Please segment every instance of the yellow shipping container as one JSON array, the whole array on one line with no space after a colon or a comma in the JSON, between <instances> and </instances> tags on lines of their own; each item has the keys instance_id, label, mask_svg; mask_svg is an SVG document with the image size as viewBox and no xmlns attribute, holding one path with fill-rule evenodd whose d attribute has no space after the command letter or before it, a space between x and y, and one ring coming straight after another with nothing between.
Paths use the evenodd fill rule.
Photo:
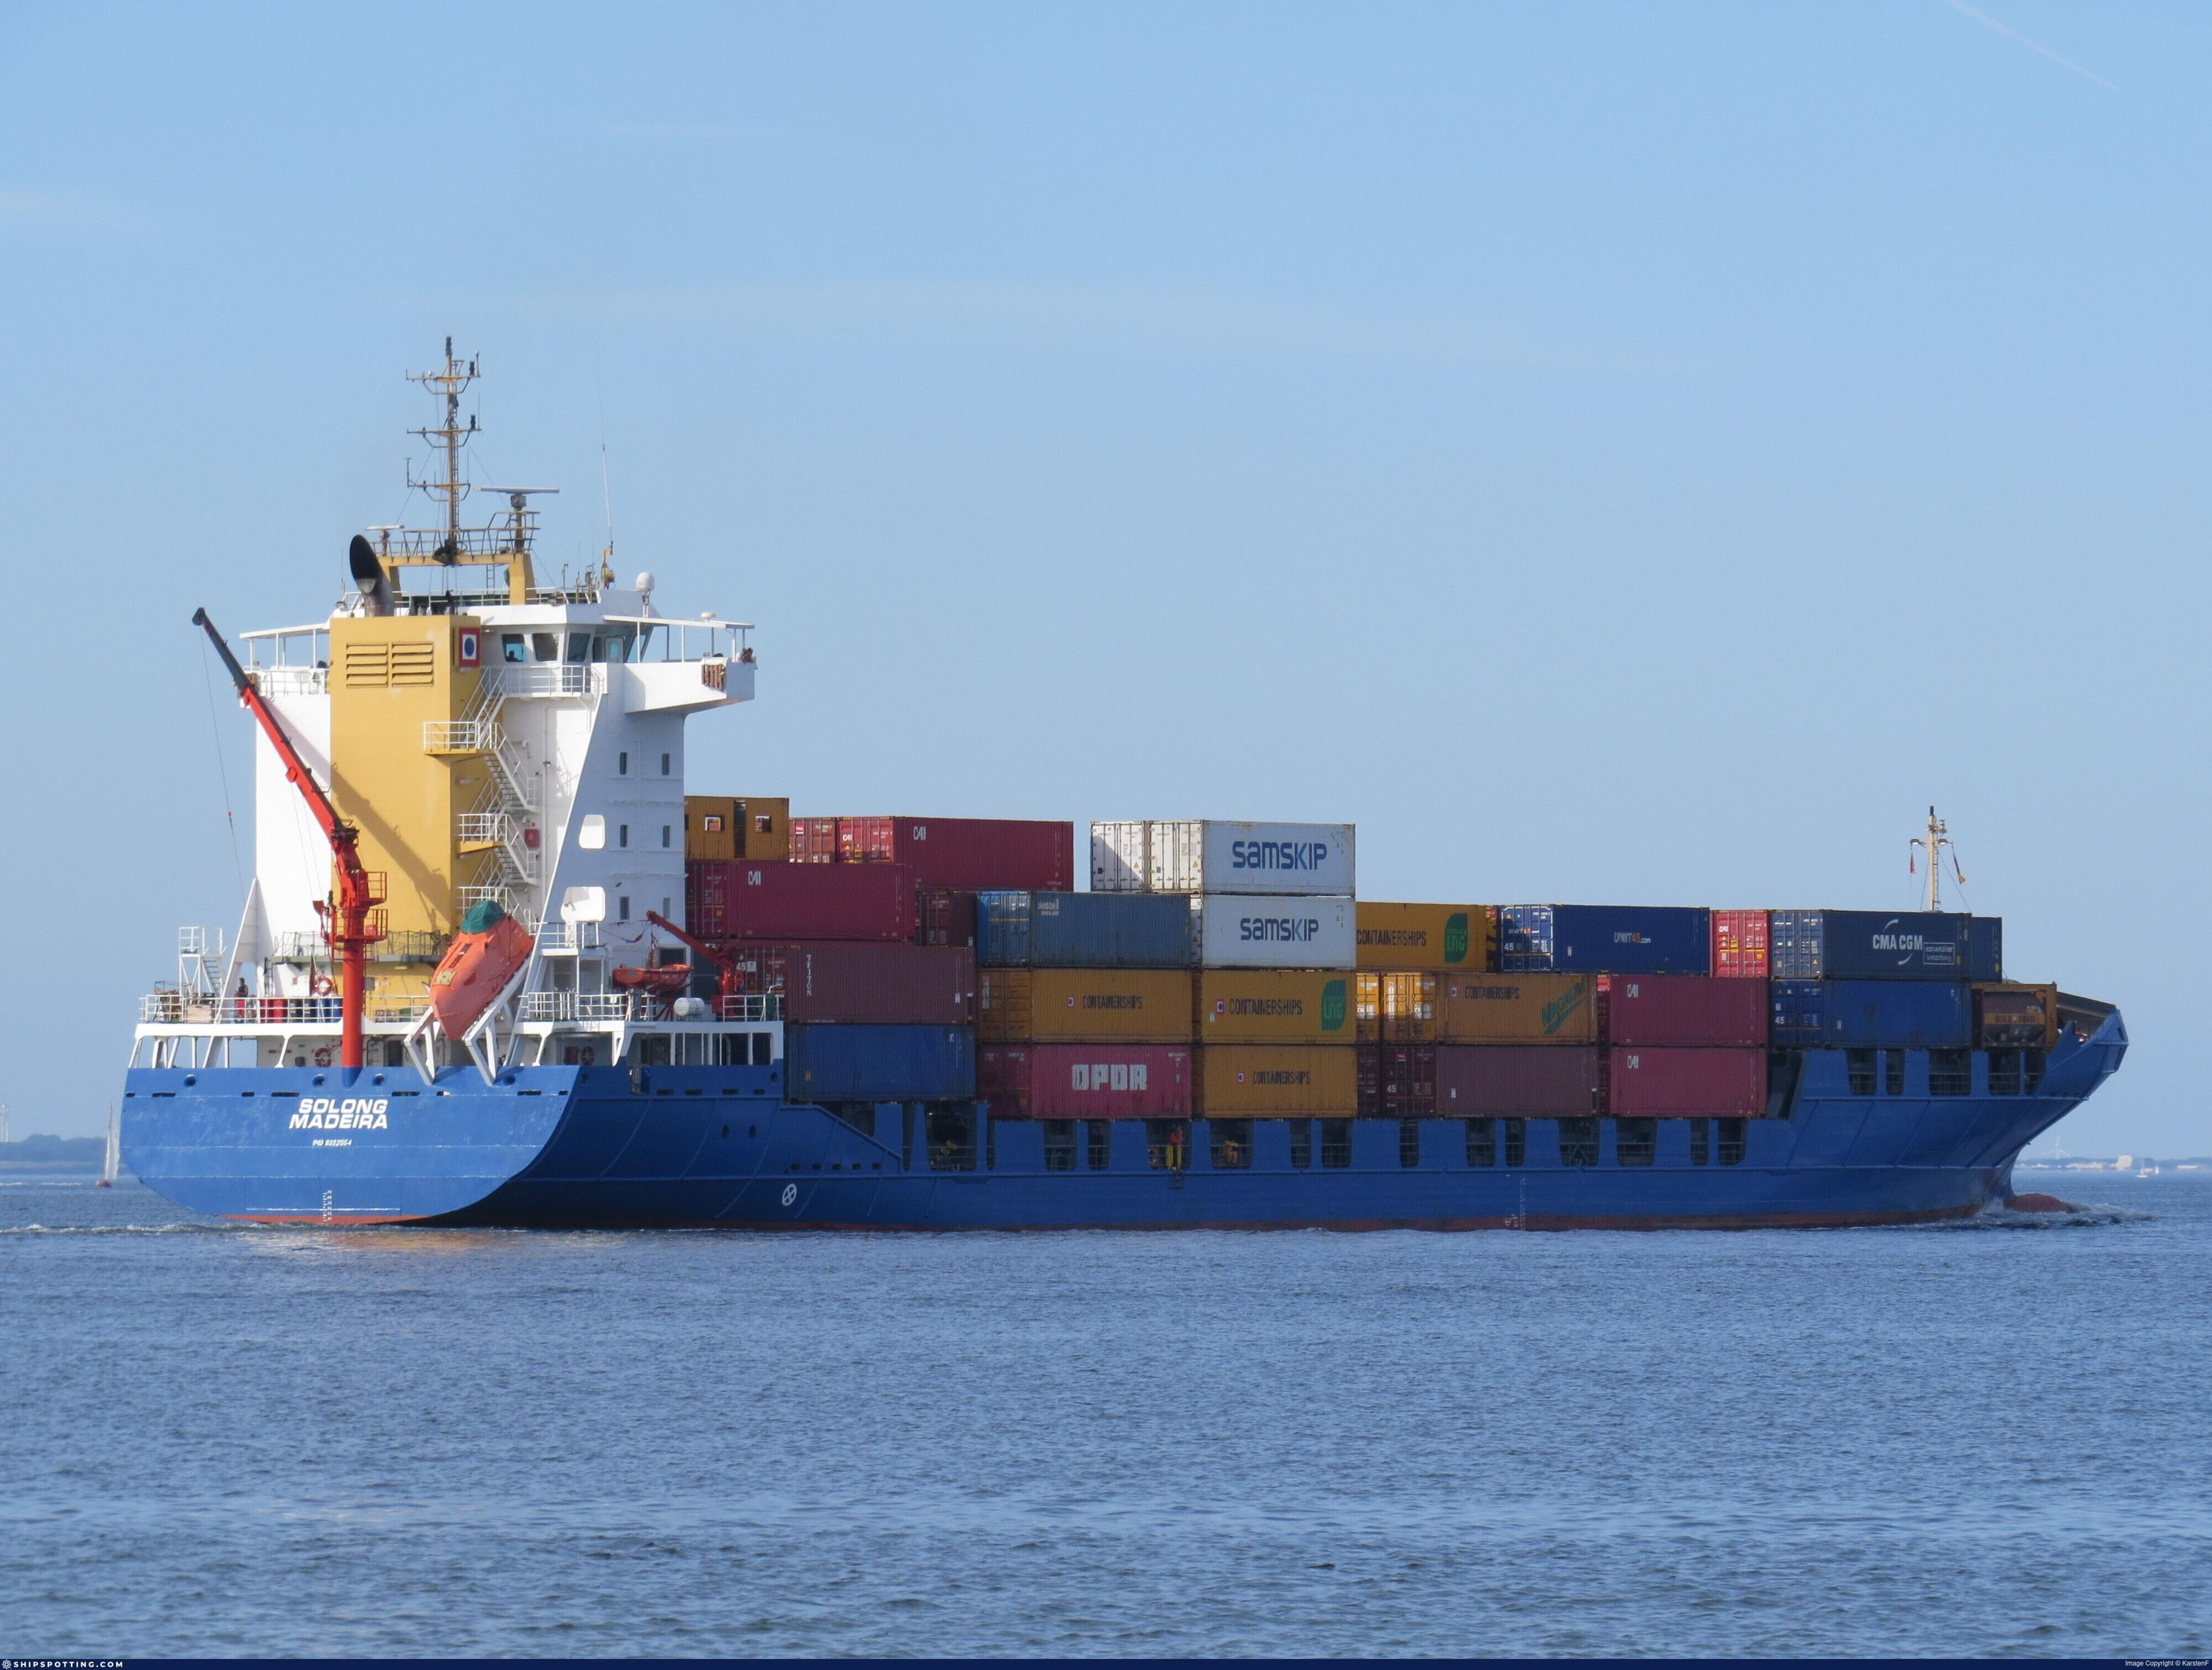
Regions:
<instances>
[{"instance_id":1,"label":"yellow shipping container","mask_svg":"<svg viewBox=\"0 0 2212 1670\"><path fill-rule=\"evenodd\" d=\"M1188 1042L1192 1035L1192 975L1185 970L987 968L978 971L977 1037L986 1042L1124 1041L1169 1043Z\"/></svg>"},{"instance_id":2,"label":"yellow shipping container","mask_svg":"<svg viewBox=\"0 0 2212 1670\"><path fill-rule=\"evenodd\" d=\"M1355 1036L1352 996L1352 975L1340 971L1258 969L1207 969L1197 975L1196 1037L1200 1043L1249 1042L1349 1042Z\"/></svg>"},{"instance_id":3,"label":"yellow shipping container","mask_svg":"<svg viewBox=\"0 0 2212 1670\"><path fill-rule=\"evenodd\" d=\"M1353 975L1355 1001L1356 1042L1376 1041L1381 1037L1380 1007L1381 974L1372 971L1359 971Z\"/></svg>"},{"instance_id":4,"label":"yellow shipping container","mask_svg":"<svg viewBox=\"0 0 2212 1670\"><path fill-rule=\"evenodd\" d=\"M1597 1035L1594 981L1590 976L1542 973L1448 975L1438 977L1435 993L1436 1038L1455 1043L1589 1043Z\"/></svg>"},{"instance_id":5,"label":"yellow shipping container","mask_svg":"<svg viewBox=\"0 0 2212 1670\"><path fill-rule=\"evenodd\" d=\"M1357 1049L1339 1045L1204 1045L1197 1050L1194 1106L1202 1117L1353 1116L1357 1112Z\"/></svg>"},{"instance_id":6,"label":"yellow shipping container","mask_svg":"<svg viewBox=\"0 0 2212 1670\"><path fill-rule=\"evenodd\" d=\"M1478 905L1383 902L1361 900L1356 905L1357 966L1381 969L1486 969L1496 966L1496 920L1492 908Z\"/></svg>"},{"instance_id":7,"label":"yellow shipping container","mask_svg":"<svg viewBox=\"0 0 2212 1670\"><path fill-rule=\"evenodd\" d=\"M1405 1042L1430 1041L1436 1040L1436 996L1441 976L1428 971L1385 972L1379 975L1381 1003L1381 1036L1384 1041Z\"/></svg>"},{"instance_id":8,"label":"yellow shipping container","mask_svg":"<svg viewBox=\"0 0 2212 1670\"><path fill-rule=\"evenodd\" d=\"M739 827L738 857L757 860L788 860L790 854L790 802L788 797L750 797L736 802Z\"/></svg>"},{"instance_id":9,"label":"yellow shipping container","mask_svg":"<svg viewBox=\"0 0 2212 1670\"><path fill-rule=\"evenodd\" d=\"M687 861L733 861L744 853L740 835L742 826L740 804L729 797L687 795L684 803L684 854Z\"/></svg>"}]
</instances>

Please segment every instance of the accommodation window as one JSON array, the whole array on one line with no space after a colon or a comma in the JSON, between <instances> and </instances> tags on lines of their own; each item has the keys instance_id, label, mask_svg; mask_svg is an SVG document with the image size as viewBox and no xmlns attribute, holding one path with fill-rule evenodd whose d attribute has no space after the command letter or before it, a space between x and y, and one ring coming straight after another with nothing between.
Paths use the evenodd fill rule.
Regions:
<instances>
[{"instance_id":1,"label":"accommodation window","mask_svg":"<svg viewBox=\"0 0 2212 1670\"><path fill-rule=\"evenodd\" d=\"M1583 1167L1595 1166L1598 1162L1599 1142L1598 1120L1594 1118L1560 1119L1559 1126L1561 1157L1563 1165Z\"/></svg>"},{"instance_id":2,"label":"accommodation window","mask_svg":"<svg viewBox=\"0 0 2212 1670\"><path fill-rule=\"evenodd\" d=\"M930 1169L940 1171L973 1171L975 1168L975 1117L972 1112L960 1109L932 1110L927 1114L927 1139Z\"/></svg>"},{"instance_id":3,"label":"accommodation window","mask_svg":"<svg viewBox=\"0 0 2212 1670\"><path fill-rule=\"evenodd\" d=\"M1042 1123L1042 1144L1044 1167L1047 1171L1073 1171L1076 1169L1077 1151L1075 1120L1047 1120Z\"/></svg>"},{"instance_id":4,"label":"accommodation window","mask_svg":"<svg viewBox=\"0 0 2212 1670\"><path fill-rule=\"evenodd\" d=\"M1849 1092L1852 1096L1869 1096L1875 1094L1877 1051L1867 1048L1853 1048L1845 1050L1845 1056Z\"/></svg>"},{"instance_id":5,"label":"accommodation window","mask_svg":"<svg viewBox=\"0 0 2212 1670\"><path fill-rule=\"evenodd\" d=\"M1971 1094L1972 1053L1963 1048L1929 1051L1929 1089L1931 1096L1958 1096Z\"/></svg>"},{"instance_id":6,"label":"accommodation window","mask_svg":"<svg viewBox=\"0 0 2212 1670\"><path fill-rule=\"evenodd\" d=\"M1321 1122L1321 1163L1324 1169L1346 1169L1351 1164L1351 1121L1347 1120L1325 1120Z\"/></svg>"},{"instance_id":7,"label":"accommodation window","mask_svg":"<svg viewBox=\"0 0 2212 1670\"><path fill-rule=\"evenodd\" d=\"M1177 1120L1151 1120L1146 1121L1147 1161L1151 1169L1178 1171L1187 1168L1189 1139L1188 1121Z\"/></svg>"},{"instance_id":8,"label":"accommodation window","mask_svg":"<svg viewBox=\"0 0 2212 1670\"><path fill-rule=\"evenodd\" d=\"M1711 1130L1712 1120L1704 1118L1696 1118L1689 1120L1690 1163L1694 1165L1707 1165L1711 1160Z\"/></svg>"},{"instance_id":9,"label":"accommodation window","mask_svg":"<svg viewBox=\"0 0 2212 1670\"><path fill-rule=\"evenodd\" d=\"M661 829L661 844L664 849L672 847L672 825L663 825Z\"/></svg>"},{"instance_id":10,"label":"accommodation window","mask_svg":"<svg viewBox=\"0 0 2212 1670\"><path fill-rule=\"evenodd\" d=\"M618 826L618 847L627 848L629 845L629 826L625 823Z\"/></svg>"},{"instance_id":11,"label":"accommodation window","mask_svg":"<svg viewBox=\"0 0 2212 1670\"><path fill-rule=\"evenodd\" d=\"M1249 1169L1251 1163L1252 1122L1249 1120L1208 1120L1211 1164L1216 1169Z\"/></svg>"},{"instance_id":12,"label":"accommodation window","mask_svg":"<svg viewBox=\"0 0 2212 1670\"><path fill-rule=\"evenodd\" d=\"M1309 1169L1312 1162L1312 1121L1306 1120L1294 1120L1287 1122L1290 1151L1290 1163L1294 1169Z\"/></svg>"},{"instance_id":13,"label":"accommodation window","mask_svg":"<svg viewBox=\"0 0 2212 1670\"><path fill-rule=\"evenodd\" d=\"M1401 1119L1399 1122L1399 1161L1401 1168L1419 1167L1420 1157L1420 1121L1416 1119Z\"/></svg>"},{"instance_id":14,"label":"accommodation window","mask_svg":"<svg viewBox=\"0 0 2212 1670\"><path fill-rule=\"evenodd\" d=\"M1087 1121L1089 1168L1095 1171L1107 1170L1109 1163L1111 1121L1099 1120Z\"/></svg>"},{"instance_id":15,"label":"accommodation window","mask_svg":"<svg viewBox=\"0 0 2212 1670\"><path fill-rule=\"evenodd\" d=\"M1739 1119L1722 1119L1718 1122L1718 1162L1723 1165L1739 1164L1744 1160L1746 1151L1746 1120Z\"/></svg>"},{"instance_id":16,"label":"accommodation window","mask_svg":"<svg viewBox=\"0 0 2212 1670\"><path fill-rule=\"evenodd\" d=\"M1495 1121L1488 1118L1471 1118L1464 1120L1466 1163L1471 1168L1488 1168L1495 1165L1497 1157Z\"/></svg>"},{"instance_id":17,"label":"accommodation window","mask_svg":"<svg viewBox=\"0 0 2212 1670\"><path fill-rule=\"evenodd\" d=\"M1904 1050L1887 1050L1883 1053L1884 1093L1893 1096L1901 1095L1904 1090L1905 1061Z\"/></svg>"},{"instance_id":18,"label":"accommodation window","mask_svg":"<svg viewBox=\"0 0 2212 1670\"><path fill-rule=\"evenodd\" d=\"M619 775L627 775L629 765L629 755L627 751L620 751L617 757Z\"/></svg>"},{"instance_id":19,"label":"accommodation window","mask_svg":"<svg viewBox=\"0 0 2212 1670\"><path fill-rule=\"evenodd\" d=\"M1526 1120L1507 1119L1502 1121L1504 1136L1504 1163L1509 1169L1524 1166L1526 1156Z\"/></svg>"},{"instance_id":20,"label":"accommodation window","mask_svg":"<svg viewBox=\"0 0 2212 1670\"><path fill-rule=\"evenodd\" d=\"M660 774L667 776L672 774L672 755L665 751L660 756Z\"/></svg>"},{"instance_id":21,"label":"accommodation window","mask_svg":"<svg viewBox=\"0 0 2212 1670\"><path fill-rule=\"evenodd\" d=\"M630 919L630 898L627 896L618 896L618 920L627 923Z\"/></svg>"},{"instance_id":22,"label":"accommodation window","mask_svg":"<svg viewBox=\"0 0 2212 1670\"><path fill-rule=\"evenodd\" d=\"M1656 1120L1650 1118L1622 1118L1615 1121L1617 1164L1623 1166L1650 1167L1655 1163Z\"/></svg>"},{"instance_id":23,"label":"accommodation window","mask_svg":"<svg viewBox=\"0 0 2212 1670\"><path fill-rule=\"evenodd\" d=\"M2021 1052L2012 1048L1989 1051L1989 1090L1990 1095L2015 1096L2021 1093Z\"/></svg>"},{"instance_id":24,"label":"accommodation window","mask_svg":"<svg viewBox=\"0 0 2212 1670\"><path fill-rule=\"evenodd\" d=\"M752 1033L752 1066L764 1066L772 1065L773 1035L766 1030Z\"/></svg>"}]
</instances>

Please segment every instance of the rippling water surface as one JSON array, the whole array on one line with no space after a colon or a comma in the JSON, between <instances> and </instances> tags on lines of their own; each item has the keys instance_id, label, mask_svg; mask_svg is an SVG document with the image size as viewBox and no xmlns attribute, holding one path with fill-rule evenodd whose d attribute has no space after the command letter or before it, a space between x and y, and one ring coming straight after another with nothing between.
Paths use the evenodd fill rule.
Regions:
<instances>
[{"instance_id":1,"label":"rippling water surface","mask_svg":"<svg viewBox=\"0 0 2212 1670\"><path fill-rule=\"evenodd\" d=\"M2207 1654L2212 1637L2212 1175L2068 1180L2057 1192L2106 1204L2092 1222L2013 1219L1919 1230L1723 1234L792 1236L257 1230L193 1222L137 1186L0 1185L0 1650L15 1654Z\"/></svg>"}]
</instances>

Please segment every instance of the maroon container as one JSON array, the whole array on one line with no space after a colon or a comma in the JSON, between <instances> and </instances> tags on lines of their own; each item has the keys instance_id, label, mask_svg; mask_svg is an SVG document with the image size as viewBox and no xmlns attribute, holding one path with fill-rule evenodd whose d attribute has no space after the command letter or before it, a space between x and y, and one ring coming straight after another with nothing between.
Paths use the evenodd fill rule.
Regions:
<instances>
[{"instance_id":1,"label":"maroon container","mask_svg":"<svg viewBox=\"0 0 2212 1670\"><path fill-rule=\"evenodd\" d=\"M1436 1112L1441 1116L1584 1117L1597 1112L1601 1089L1600 1051L1595 1047L1557 1045L1443 1045L1436 1046Z\"/></svg>"},{"instance_id":2,"label":"maroon container","mask_svg":"<svg viewBox=\"0 0 2212 1670\"><path fill-rule=\"evenodd\" d=\"M976 937L976 894L971 890L932 890L917 894L918 931L915 942L927 946L975 946Z\"/></svg>"},{"instance_id":3,"label":"maroon container","mask_svg":"<svg viewBox=\"0 0 2212 1670\"><path fill-rule=\"evenodd\" d=\"M1615 1047L1608 1053L1607 1074L1608 1111L1617 1116L1698 1116L1755 1117L1764 1114L1766 1097L1766 1052L1763 1049L1669 1047ZM1716 984L1753 984L1725 980Z\"/></svg>"},{"instance_id":4,"label":"maroon container","mask_svg":"<svg viewBox=\"0 0 2212 1670\"><path fill-rule=\"evenodd\" d=\"M789 861L807 864L825 864L836 862L838 857L838 819L832 817L792 818L789 823Z\"/></svg>"},{"instance_id":5,"label":"maroon container","mask_svg":"<svg viewBox=\"0 0 2212 1670\"><path fill-rule=\"evenodd\" d=\"M977 1096L993 1104L993 1115L1048 1119L1188 1118L1192 1113L1191 1054L1188 1047L1097 1042L1089 1044L988 1045L977 1050Z\"/></svg>"},{"instance_id":6,"label":"maroon container","mask_svg":"<svg viewBox=\"0 0 2212 1670\"><path fill-rule=\"evenodd\" d=\"M769 860L687 863L687 925L693 932L707 939L909 941L914 934L915 909L908 871L898 865L850 865Z\"/></svg>"},{"instance_id":7,"label":"maroon container","mask_svg":"<svg viewBox=\"0 0 2212 1670\"><path fill-rule=\"evenodd\" d=\"M1601 1039L1616 1045L1633 1045L1762 1048L1767 1043L1771 1006L1765 981L1688 975L1616 975L1599 978L1599 1009Z\"/></svg>"},{"instance_id":8,"label":"maroon container","mask_svg":"<svg viewBox=\"0 0 2212 1670\"><path fill-rule=\"evenodd\" d=\"M1356 1045L1356 1114L1364 1118L1381 1117L1382 1113L1382 1045L1363 1041Z\"/></svg>"},{"instance_id":9,"label":"maroon container","mask_svg":"<svg viewBox=\"0 0 2212 1670\"><path fill-rule=\"evenodd\" d=\"M1437 1114L1437 1044L1384 1044L1381 1048L1381 1113L1385 1118L1430 1118Z\"/></svg>"},{"instance_id":10,"label":"maroon container","mask_svg":"<svg viewBox=\"0 0 2212 1670\"><path fill-rule=\"evenodd\" d=\"M1062 822L877 816L836 819L836 858L846 863L896 862L911 869L917 889L1073 890L1074 872L1073 823ZM799 857L796 820L793 857Z\"/></svg>"},{"instance_id":11,"label":"maroon container","mask_svg":"<svg viewBox=\"0 0 2212 1670\"><path fill-rule=\"evenodd\" d=\"M733 954L749 991L781 993L785 1019L801 1022L958 1025L972 1024L976 983L972 950L892 944L833 941L804 944L745 943Z\"/></svg>"}]
</instances>

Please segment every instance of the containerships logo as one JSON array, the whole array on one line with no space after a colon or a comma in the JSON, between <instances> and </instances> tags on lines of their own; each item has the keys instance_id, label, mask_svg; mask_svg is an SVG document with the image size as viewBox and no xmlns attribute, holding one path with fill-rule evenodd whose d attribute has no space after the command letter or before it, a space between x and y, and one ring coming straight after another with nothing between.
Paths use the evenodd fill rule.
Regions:
<instances>
[{"instance_id":1,"label":"containerships logo","mask_svg":"<svg viewBox=\"0 0 2212 1670\"><path fill-rule=\"evenodd\" d=\"M1542 1006L1540 1023L1546 1035L1553 1035L1580 1008L1587 993L1587 983L1578 980L1566 992Z\"/></svg>"},{"instance_id":2,"label":"containerships logo","mask_svg":"<svg viewBox=\"0 0 2212 1670\"><path fill-rule=\"evenodd\" d=\"M387 1130L388 1099L361 1099L304 1098L289 1120L289 1129L346 1130Z\"/></svg>"},{"instance_id":3,"label":"containerships logo","mask_svg":"<svg viewBox=\"0 0 2212 1670\"><path fill-rule=\"evenodd\" d=\"M1348 1010L1348 997L1346 982L1341 980L1331 980L1325 983L1322 993L1321 1017L1322 1031L1328 1033L1340 1031L1346 1022Z\"/></svg>"},{"instance_id":4,"label":"containerships logo","mask_svg":"<svg viewBox=\"0 0 2212 1670\"><path fill-rule=\"evenodd\" d=\"M1318 869L1330 857L1330 848L1326 841L1253 841L1231 842L1231 858L1232 870L1311 871Z\"/></svg>"},{"instance_id":5,"label":"containerships logo","mask_svg":"<svg viewBox=\"0 0 2212 1670\"><path fill-rule=\"evenodd\" d=\"M1462 912L1451 914L1445 921L1443 942L1443 956L1446 964L1456 964L1465 961L1470 944L1470 926L1468 914Z\"/></svg>"}]
</instances>

